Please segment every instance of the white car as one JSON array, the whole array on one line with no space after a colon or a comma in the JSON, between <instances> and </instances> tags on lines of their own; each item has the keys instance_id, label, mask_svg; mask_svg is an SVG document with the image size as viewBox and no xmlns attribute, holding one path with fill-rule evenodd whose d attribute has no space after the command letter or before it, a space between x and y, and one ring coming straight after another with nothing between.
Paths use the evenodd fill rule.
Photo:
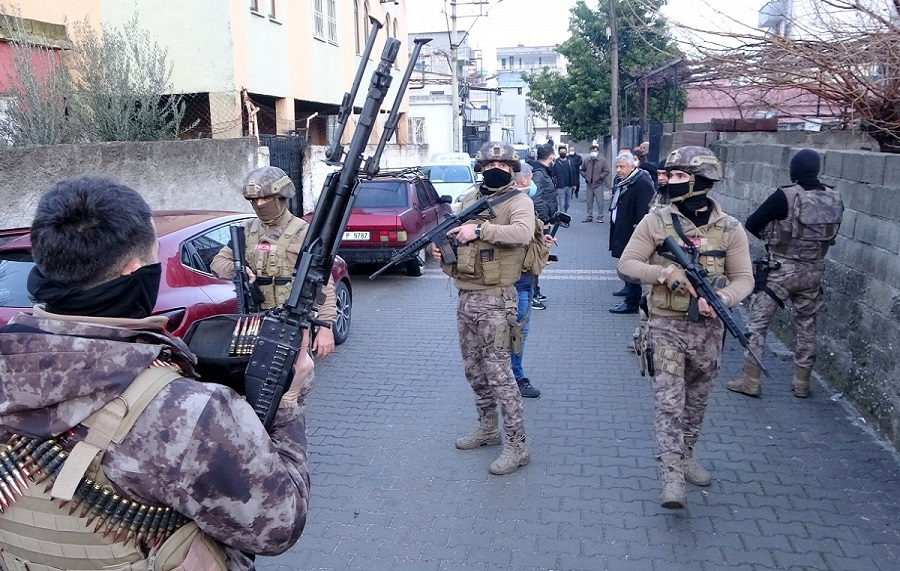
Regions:
<instances>
[{"instance_id":1,"label":"white car","mask_svg":"<svg viewBox=\"0 0 900 571\"><path fill-rule=\"evenodd\" d=\"M462 197L474 188L478 181L470 163L466 162L453 162L422 165L420 169L432 183L439 196L449 195L452 199L453 209L457 210Z\"/></svg>"}]
</instances>

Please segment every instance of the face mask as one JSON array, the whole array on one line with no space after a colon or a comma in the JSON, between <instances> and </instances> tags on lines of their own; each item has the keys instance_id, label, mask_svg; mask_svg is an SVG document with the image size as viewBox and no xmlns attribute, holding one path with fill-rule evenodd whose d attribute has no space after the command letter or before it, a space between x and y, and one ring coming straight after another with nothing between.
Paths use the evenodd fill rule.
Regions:
<instances>
[{"instance_id":1,"label":"face mask","mask_svg":"<svg viewBox=\"0 0 900 571\"><path fill-rule=\"evenodd\" d=\"M596 158L598 157L598 153L596 152L591 152L590 155L592 158Z\"/></svg>"},{"instance_id":2,"label":"face mask","mask_svg":"<svg viewBox=\"0 0 900 571\"><path fill-rule=\"evenodd\" d=\"M46 279L35 266L29 276L28 283L29 291L35 299L46 304L47 311L64 315L78 315L100 317L135 318L144 318L150 316L157 300L161 277L161 264L157 263L140 267L131 273L86 290L70 287L58 282Z\"/></svg>"},{"instance_id":3,"label":"face mask","mask_svg":"<svg viewBox=\"0 0 900 571\"><path fill-rule=\"evenodd\" d=\"M689 192L690 182L676 183L670 183L667 185L667 189L670 199L676 199L688 193Z\"/></svg>"},{"instance_id":4,"label":"face mask","mask_svg":"<svg viewBox=\"0 0 900 571\"><path fill-rule=\"evenodd\" d=\"M253 208L262 223L267 224L271 224L277 220L283 213L286 206L286 200L276 198L266 203L259 205L256 202L252 203Z\"/></svg>"},{"instance_id":5,"label":"face mask","mask_svg":"<svg viewBox=\"0 0 900 571\"><path fill-rule=\"evenodd\" d=\"M566 152L560 152L559 154L559 158L562 159L566 158L567 155Z\"/></svg>"},{"instance_id":6,"label":"face mask","mask_svg":"<svg viewBox=\"0 0 900 571\"><path fill-rule=\"evenodd\" d=\"M492 189L499 189L508 186L512 180L512 174L500 168L491 168L483 172L483 186Z\"/></svg>"},{"instance_id":7,"label":"face mask","mask_svg":"<svg viewBox=\"0 0 900 571\"><path fill-rule=\"evenodd\" d=\"M528 192L529 196L535 196L537 193L537 188L536 184L532 181L529 187Z\"/></svg>"}]
</instances>

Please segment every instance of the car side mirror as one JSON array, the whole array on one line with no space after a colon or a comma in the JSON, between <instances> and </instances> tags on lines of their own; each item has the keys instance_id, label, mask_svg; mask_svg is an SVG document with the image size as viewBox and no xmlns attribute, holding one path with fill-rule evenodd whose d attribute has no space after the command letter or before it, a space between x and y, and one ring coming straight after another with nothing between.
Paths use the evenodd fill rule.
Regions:
<instances>
[{"instance_id":1,"label":"car side mirror","mask_svg":"<svg viewBox=\"0 0 900 571\"><path fill-rule=\"evenodd\" d=\"M441 195L440 198L441 203L452 204L453 200L453 197L449 195Z\"/></svg>"}]
</instances>

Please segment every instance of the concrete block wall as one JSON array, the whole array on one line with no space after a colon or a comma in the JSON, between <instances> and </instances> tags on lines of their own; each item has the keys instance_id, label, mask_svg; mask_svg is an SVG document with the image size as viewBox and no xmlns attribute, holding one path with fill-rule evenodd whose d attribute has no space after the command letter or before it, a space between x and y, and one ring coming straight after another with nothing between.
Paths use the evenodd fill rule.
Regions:
<instances>
[{"instance_id":1,"label":"concrete block wall","mask_svg":"<svg viewBox=\"0 0 900 571\"><path fill-rule=\"evenodd\" d=\"M827 272L824 284L825 304L818 321L818 346L816 370L837 390L842 392L900 448L900 336L900 164L900 156L858 150L818 149L824 158L820 180L840 191L845 204L845 216L835 245L830 249L826 263ZM753 141L745 137L740 141L719 140L713 147L725 166L725 179L716 186L715 198L722 203L724 208L742 221L780 185L789 184L789 160L801 147ZM790 346L793 341L790 309L778 313L773 331ZM750 237L754 258L763 253L761 241ZM788 383L789 378L770 381Z\"/></svg>"},{"instance_id":2,"label":"concrete block wall","mask_svg":"<svg viewBox=\"0 0 900 571\"><path fill-rule=\"evenodd\" d=\"M111 177L137 190L154 209L214 209L244 211L250 210L240 191L241 184L247 173L261 163L255 138L238 139L210 139L186 141L109 143L8 148L0 148L0 204L5 205L0 212L0 228L29 226L38 201L43 192L56 181L83 174Z\"/></svg>"}]
</instances>

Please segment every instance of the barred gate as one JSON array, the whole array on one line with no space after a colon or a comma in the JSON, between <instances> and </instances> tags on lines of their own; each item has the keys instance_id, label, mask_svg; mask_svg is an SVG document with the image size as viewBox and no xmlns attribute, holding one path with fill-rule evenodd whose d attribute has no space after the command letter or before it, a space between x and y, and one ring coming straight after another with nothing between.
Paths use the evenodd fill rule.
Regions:
<instances>
[{"instance_id":1,"label":"barred gate","mask_svg":"<svg viewBox=\"0 0 900 571\"><path fill-rule=\"evenodd\" d=\"M296 189L295 197L289 200L289 210L298 217L303 215L303 202L302 168L305 142L303 138L297 135L264 135L259 135L260 145L267 146L270 152L270 164L284 170L291 179Z\"/></svg>"}]
</instances>

